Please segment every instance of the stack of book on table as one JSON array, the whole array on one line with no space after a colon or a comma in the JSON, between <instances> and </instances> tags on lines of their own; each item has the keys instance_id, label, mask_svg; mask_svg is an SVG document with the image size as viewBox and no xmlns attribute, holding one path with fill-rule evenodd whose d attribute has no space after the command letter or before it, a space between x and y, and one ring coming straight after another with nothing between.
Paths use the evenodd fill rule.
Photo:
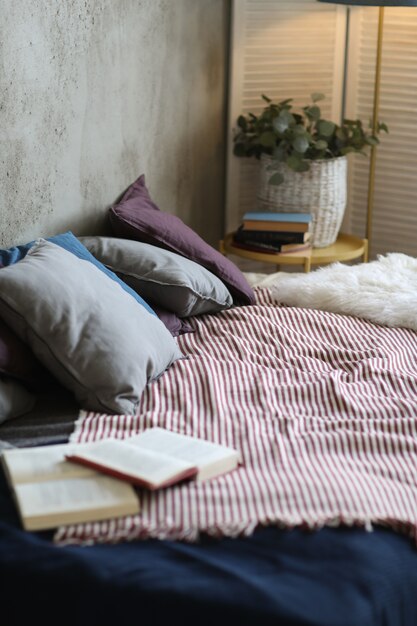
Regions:
<instances>
[{"instance_id":1,"label":"stack of book on table","mask_svg":"<svg viewBox=\"0 0 417 626\"><path fill-rule=\"evenodd\" d=\"M249 212L244 215L242 224L233 236L233 244L237 247L257 252L285 254L311 250L311 240L312 213Z\"/></svg>"}]
</instances>

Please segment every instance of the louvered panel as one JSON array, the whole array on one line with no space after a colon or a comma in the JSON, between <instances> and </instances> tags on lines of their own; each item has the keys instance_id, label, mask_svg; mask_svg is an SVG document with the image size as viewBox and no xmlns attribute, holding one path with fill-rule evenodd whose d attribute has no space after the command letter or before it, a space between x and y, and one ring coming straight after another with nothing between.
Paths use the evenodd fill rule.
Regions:
<instances>
[{"instance_id":1,"label":"louvered panel","mask_svg":"<svg viewBox=\"0 0 417 626\"><path fill-rule=\"evenodd\" d=\"M398 251L417 256L417 176L416 172L417 146L417 9L386 7L385 12L381 85L380 119L386 122L390 130L389 135L381 135L381 143L377 151L375 191L372 237L372 256L390 251ZM349 84L349 91L355 94L353 101L355 116L365 120L371 117L372 112L378 9L359 9L356 18L358 25L357 41L350 44L356 47L357 66L352 73L357 78ZM357 157L351 160L350 213L351 231L363 236L365 227L366 200L368 185L368 163Z\"/></svg>"},{"instance_id":2,"label":"louvered panel","mask_svg":"<svg viewBox=\"0 0 417 626\"><path fill-rule=\"evenodd\" d=\"M234 0L233 12L230 107L229 114L229 136L226 221L226 227L229 232L237 227L244 211L257 209L256 194L258 167L256 160L233 157L232 130L240 113L258 113L263 109L262 92L275 100L293 97L295 106L304 106L310 102L310 93L319 91L326 94L326 100L320 104L324 115L337 120L340 114L340 96L342 75L344 10L335 5L320 3L314 0Z\"/></svg>"}]
</instances>

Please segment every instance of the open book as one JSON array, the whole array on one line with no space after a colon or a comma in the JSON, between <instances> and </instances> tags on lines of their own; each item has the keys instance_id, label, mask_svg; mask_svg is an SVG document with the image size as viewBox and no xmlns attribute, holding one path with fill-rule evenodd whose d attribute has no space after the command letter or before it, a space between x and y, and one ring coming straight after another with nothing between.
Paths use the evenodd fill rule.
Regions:
<instances>
[{"instance_id":1,"label":"open book","mask_svg":"<svg viewBox=\"0 0 417 626\"><path fill-rule=\"evenodd\" d=\"M61 525L99 520L139 513L139 500L132 486L76 464L68 462L64 457L68 453L87 449L94 444L63 444L20 449L13 449L4 451L1 458L6 477L14 495L23 526L27 530L40 530L52 528Z\"/></svg>"},{"instance_id":2,"label":"open book","mask_svg":"<svg viewBox=\"0 0 417 626\"><path fill-rule=\"evenodd\" d=\"M193 437L176 433L160 428L151 428L138 435L123 440L109 439L98 442L82 450L78 450L66 455L67 459L143 487L153 490L168 486L187 478L203 480L217 476L236 468L240 460L239 453L234 449Z\"/></svg>"}]
</instances>

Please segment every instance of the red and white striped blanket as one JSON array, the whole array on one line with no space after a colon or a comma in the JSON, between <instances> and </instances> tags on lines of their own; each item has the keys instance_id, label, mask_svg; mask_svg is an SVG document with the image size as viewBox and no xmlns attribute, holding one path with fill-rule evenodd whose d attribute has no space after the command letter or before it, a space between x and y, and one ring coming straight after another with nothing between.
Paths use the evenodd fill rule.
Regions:
<instances>
[{"instance_id":1,"label":"red and white striped blanket","mask_svg":"<svg viewBox=\"0 0 417 626\"><path fill-rule=\"evenodd\" d=\"M250 534L257 525L302 526L316 528L331 524L386 525L417 538L417 334L411 330L379 326L360 319L314 310L277 306L266 289L257 289L257 304L192 319L196 332L179 337L180 348L190 359L178 361L159 379L147 387L137 416L113 416L82 412L71 440L75 442L91 441L110 436L124 438L151 426L159 426L240 449L245 464L229 474L202 483L190 482L153 493L140 490L141 514L109 521L58 528L54 538L58 544L108 542L149 537L196 540L201 532L216 536Z\"/></svg>"}]
</instances>

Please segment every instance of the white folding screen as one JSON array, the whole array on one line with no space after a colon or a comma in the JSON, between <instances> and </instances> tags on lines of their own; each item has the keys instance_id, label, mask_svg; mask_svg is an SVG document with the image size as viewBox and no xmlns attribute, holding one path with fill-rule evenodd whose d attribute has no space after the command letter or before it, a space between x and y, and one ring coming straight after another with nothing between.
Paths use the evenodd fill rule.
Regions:
<instances>
[{"instance_id":1,"label":"white folding screen","mask_svg":"<svg viewBox=\"0 0 417 626\"><path fill-rule=\"evenodd\" d=\"M239 113L258 112L263 108L262 93L276 100L293 97L295 106L307 104L311 93L318 90L326 95L326 100L320 104L325 116L336 121L340 120L345 34L346 7L311 0L234 0L233 6L229 130L226 227L228 231L236 228L243 212L256 208L257 160L233 157L232 131ZM381 92L380 119L388 124L391 133L382 136L377 153L372 254L396 250L417 256L417 9L386 7L385 15ZM346 114L367 121L372 111L378 8L351 8ZM364 236L369 160L355 154L349 158L349 204L342 230Z\"/></svg>"},{"instance_id":2,"label":"white folding screen","mask_svg":"<svg viewBox=\"0 0 417 626\"><path fill-rule=\"evenodd\" d=\"M340 117L341 99L344 40L344 9L335 5L320 3L315 0L233 0L231 76L229 116L230 138L239 113L259 113L265 104L261 98L262 93L275 100L294 98L294 106L303 106L310 103L310 93L323 92L327 98L320 104L324 115L337 121ZM228 230L236 228L243 213L248 210L254 210L256 203L256 179L259 165L256 160L234 157L232 153L233 146L230 140L228 164L227 211L226 225Z\"/></svg>"},{"instance_id":3,"label":"white folding screen","mask_svg":"<svg viewBox=\"0 0 417 626\"><path fill-rule=\"evenodd\" d=\"M417 8L402 8L386 7L383 35L380 108L379 119L388 123L389 135L381 134L381 143L377 150L375 190L372 236L372 256L391 251L399 251L417 257ZM351 39L349 47L348 113L364 120L371 119L372 111L377 31L378 8L352 8L351 21ZM369 161L356 156L351 159L350 168L349 225L351 232L363 236L365 224Z\"/></svg>"}]
</instances>

